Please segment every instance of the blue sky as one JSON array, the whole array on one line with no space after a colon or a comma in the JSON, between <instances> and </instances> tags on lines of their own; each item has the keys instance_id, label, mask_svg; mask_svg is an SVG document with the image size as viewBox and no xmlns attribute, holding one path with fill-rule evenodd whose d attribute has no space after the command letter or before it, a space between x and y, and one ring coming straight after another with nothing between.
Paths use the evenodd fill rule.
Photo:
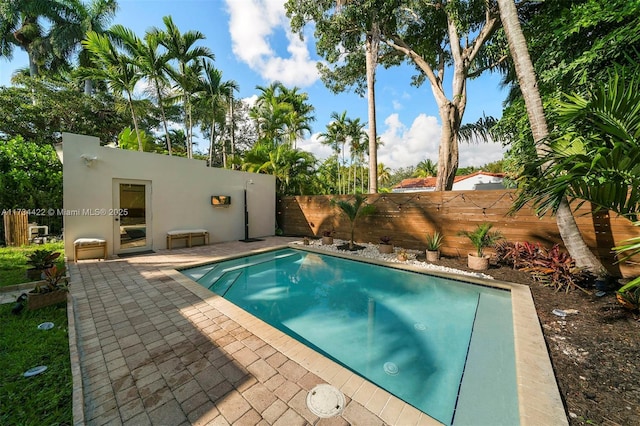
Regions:
<instances>
[{"instance_id":1,"label":"blue sky","mask_svg":"<svg viewBox=\"0 0 640 426\"><path fill-rule=\"evenodd\" d=\"M312 123L313 133L297 146L313 153L322 160L332 153L318 142L318 135L325 131L333 111L340 112L346 110L349 117L367 122L367 100L353 93L333 94L320 82L315 63L321 60L315 52L315 44L310 32L303 42L295 34L291 34L284 10L284 0L119 0L119 10L112 24L118 23L130 28L140 35L153 26L163 28L162 16L171 15L180 31L199 30L207 37L201 44L208 46L215 54L215 66L223 71L224 79L234 79L240 86L239 97L250 99L258 93L256 85L265 86L278 79L289 87L296 86L309 94L310 101L315 107L316 122ZM440 131L440 121L436 104L428 83L419 88L410 85L410 78L414 71L412 67L406 65L391 69L378 68L376 88L378 133L384 144L378 151L378 161L393 169L415 165L425 159L437 160ZM499 88L500 76L487 74L468 83L468 103L463 122L474 122L484 114L500 117L505 93ZM503 147L495 143L460 145L460 166L479 166L502 158ZM26 54L16 49L12 62L0 58L0 85L9 85L11 75L15 69L27 65Z\"/></svg>"}]
</instances>

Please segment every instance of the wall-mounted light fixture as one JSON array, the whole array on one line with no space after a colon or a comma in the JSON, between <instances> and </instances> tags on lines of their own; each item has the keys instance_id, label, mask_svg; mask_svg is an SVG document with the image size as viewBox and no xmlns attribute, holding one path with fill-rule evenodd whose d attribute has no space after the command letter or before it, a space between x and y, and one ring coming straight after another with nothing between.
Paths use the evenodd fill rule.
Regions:
<instances>
[{"instance_id":1,"label":"wall-mounted light fixture","mask_svg":"<svg viewBox=\"0 0 640 426\"><path fill-rule=\"evenodd\" d=\"M212 196L211 197L211 204L215 207L228 207L231 203L231 198L230 196L222 195L214 195Z\"/></svg>"},{"instance_id":2,"label":"wall-mounted light fixture","mask_svg":"<svg viewBox=\"0 0 640 426\"><path fill-rule=\"evenodd\" d=\"M97 156L93 156L88 154L83 154L79 157L84 160L84 163L86 167L91 167L93 164L98 158Z\"/></svg>"}]
</instances>

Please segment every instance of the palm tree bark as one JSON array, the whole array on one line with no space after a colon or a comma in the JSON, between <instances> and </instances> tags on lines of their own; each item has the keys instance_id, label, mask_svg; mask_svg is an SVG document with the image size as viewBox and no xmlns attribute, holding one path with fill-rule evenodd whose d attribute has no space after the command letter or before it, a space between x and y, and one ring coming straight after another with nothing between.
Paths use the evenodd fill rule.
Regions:
<instances>
[{"instance_id":1,"label":"palm tree bark","mask_svg":"<svg viewBox=\"0 0 640 426\"><path fill-rule=\"evenodd\" d=\"M128 100L130 107L135 130L137 138L138 143L139 151L142 152L144 151L142 142L140 134L133 104L133 100L131 95L129 91L125 92L127 93Z\"/></svg>"},{"instance_id":2,"label":"palm tree bark","mask_svg":"<svg viewBox=\"0 0 640 426\"><path fill-rule=\"evenodd\" d=\"M539 142L548 136L548 129L541 98L538 88L535 71L529 54L525 38L521 28L514 0L498 0L500 15L514 62L518 80L531 126L533 136L539 156L542 154ZM577 266L587 269L598 276L607 272L598 258L592 253L582 237L568 202L565 198L561 203L556 213L557 226L566 248L575 261Z\"/></svg>"},{"instance_id":3,"label":"palm tree bark","mask_svg":"<svg viewBox=\"0 0 640 426\"><path fill-rule=\"evenodd\" d=\"M375 97L375 75L378 59L378 52L380 41L380 34L377 22L373 22L371 31L366 38L366 72L367 86L368 108L368 115L369 127L368 131L369 143L369 193L378 193L377 184L377 133Z\"/></svg>"},{"instance_id":4,"label":"palm tree bark","mask_svg":"<svg viewBox=\"0 0 640 426\"><path fill-rule=\"evenodd\" d=\"M163 100L158 81L155 82L156 94L158 99L158 103L160 107L163 124L167 146L169 156L172 156L172 148L169 133L167 121L163 103Z\"/></svg>"}]
</instances>

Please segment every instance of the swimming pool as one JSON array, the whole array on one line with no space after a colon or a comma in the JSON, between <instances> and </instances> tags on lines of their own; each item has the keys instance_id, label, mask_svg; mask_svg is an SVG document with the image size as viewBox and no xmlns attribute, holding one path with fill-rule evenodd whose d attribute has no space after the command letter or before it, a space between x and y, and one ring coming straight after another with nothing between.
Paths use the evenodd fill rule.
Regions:
<instances>
[{"instance_id":1,"label":"swimming pool","mask_svg":"<svg viewBox=\"0 0 640 426\"><path fill-rule=\"evenodd\" d=\"M393 269L292 249L285 249L184 270L184 274L270 324L336 361L445 424L515 424L519 423L510 295L508 291L484 287L438 277Z\"/></svg>"}]
</instances>

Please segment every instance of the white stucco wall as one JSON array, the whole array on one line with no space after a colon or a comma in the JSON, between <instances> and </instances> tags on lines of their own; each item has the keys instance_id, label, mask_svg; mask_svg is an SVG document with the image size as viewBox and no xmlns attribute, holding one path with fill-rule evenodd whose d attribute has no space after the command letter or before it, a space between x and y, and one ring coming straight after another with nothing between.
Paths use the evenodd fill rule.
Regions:
<instances>
[{"instance_id":1,"label":"white stucco wall","mask_svg":"<svg viewBox=\"0 0 640 426\"><path fill-rule=\"evenodd\" d=\"M504 189L504 186L496 185L486 185L489 184L502 184L503 178L489 175L479 174L478 175L469 177L469 178L460 181L453 184L452 190L476 190L481 189L484 184L490 188L488 189Z\"/></svg>"},{"instance_id":2,"label":"white stucco wall","mask_svg":"<svg viewBox=\"0 0 640 426\"><path fill-rule=\"evenodd\" d=\"M156 154L101 147L98 138L67 133L63 133L63 189L65 251L69 259L73 259L73 240L83 237L99 237L107 240L109 256L114 254L114 218L108 210L116 208L114 197L114 182L119 179L152 183L149 207L153 213L147 231L153 250L166 248L166 234L168 230L201 228L209 230L211 243L243 239L245 230L243 196L246 185L249 216L249 237L273 236L275 229L275 176L206 167L205 161ZM212 207L211 195L231 195L231 204L227 207ZM97 158L89 167L85 165L82 155ZM246 184L249 179L253 180L254 184ZM82 214L91 211L99 214ZM100 214L103 208L107 214Z\"/></svg>"}]
</instances>

